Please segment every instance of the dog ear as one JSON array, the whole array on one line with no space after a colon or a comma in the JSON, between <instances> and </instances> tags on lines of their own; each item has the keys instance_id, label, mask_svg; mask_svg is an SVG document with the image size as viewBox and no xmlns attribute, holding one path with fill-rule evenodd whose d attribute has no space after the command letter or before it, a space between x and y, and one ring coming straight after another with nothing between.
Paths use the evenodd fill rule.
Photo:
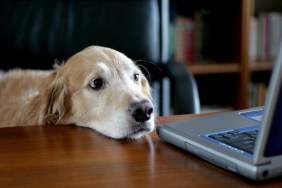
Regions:
<instances>
[{"instance_id":1,"label":"dog ear","mask_svg":"<svg viewBox=\"0 0 282 188\"><path fill-rule=\"evenodd\" d=\"M43 116L42 123L45 124L55 124L59 122L64 116L66 114L68 98L69 93L67 84L66 84L64 80L59 78L56 78L56 72L54 72L51 76L51 81L49 81L50 85L47 85L47 91L44 95L43 104L44 104L43 109L43 113L42 118Z\"/></svg>"},{"instance_id":2,"label":"dog ear","mask_svg":"<svg viewBox=\"0 0 282 188\"><path fill-rule=\"evenodd\" d=\"M143 75L142 74L141 81L142 91L145 95L151 99L152 98L151 93L151 88L145 76Z\"/></svg>"}]
</instances>

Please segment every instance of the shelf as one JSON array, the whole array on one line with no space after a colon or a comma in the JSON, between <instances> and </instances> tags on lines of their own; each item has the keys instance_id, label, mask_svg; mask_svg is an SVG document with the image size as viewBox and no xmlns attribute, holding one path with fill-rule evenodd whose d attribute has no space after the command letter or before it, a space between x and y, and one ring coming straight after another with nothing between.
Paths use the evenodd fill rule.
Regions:
<instances>
[{"instance_id":1,"label":"shelf","mask_svg":"<svg viewBox=\"0 0 282 188\"><path fill-rule=\"evenodd\" d=\"M231 73L239 73L240 69L239 63L226 63L208 64L198 64L194 63L196 64L186 66L188 70L192 72L194 75L203 74L214 74Z\"/></svg>"},{"instance_id":2,"label":"shelf","mask_svg":"<svg viewBox=\"0 0 282 188\"><path fill-rule=\"evenodd\" d=\"M201 106L201 113L205 113L218 112L224 112L236 110L232 107L216 106Z\"/></svg>"},{"instance_id":3,"label":"shelf","mask_svg":"<svg viewBox=\"0 0 282 188\"><path fill-rule=\"evenodd\" d=\"M252 62L254 63L250 63L249 66L250 71L256 72L257 71L271 71L273 68L274 63L272 62Z\"/></svg>"},{"instance_id":4,"label":"shelf","mask_svg":"<svg viewBox=\"0 0 282 188\"><path fill-rule=\"evenodd\" d=\"M264 61L250 62L250 52L250 48L251 36L257 36L249 34L253 27L251 22L255 12L259 11L258 13L263 12L265 6L261 6L263 10L257 10L254 5L262 4L256 0L227 1L214 1L219 4L226 3L225 9L217 9L218 6L210 6L214 3L209 4L204 1L173 1L177 6L172 6L175 20L175 16L189 17L194 23L194 34L201 34L198 38L194 35L194 42L203 42L201 36L208 33L207 38L210 40L205 40L205 46L191 46L194 47L202 47L202 49L196 48L195 52L191 51L193 56L188 56L188 60L184 61L186 56L182 57L183 60L178 62L186 62L192 64L185 64L188 71L195 75L202 101L201 105L207 105L211 104L220 105L226 105L236 109L243 109L248 107L248 94L249 83L256 81L260 81L267 82L269 78L269 73L273 70L274 64L272 61ZM235 88L235 92L230 92L232 95L222 103L221 97L225 97L226 92L215 92L207 93L206 91L209 85L205 85L209 80L224 81L221 88L231 90L225 86L230 82L223 79L231 79L233 88ZM188 30L180 30L180 35L186 33L186 38L177 38L177 42L184 47L188 48L184 53L191 53L189 46L181 41L190 39L187 33L192 32L185 27L180 27ZM268 10L273 11L281 12L281 7L275 6ZM221 26L224 21L230 23L222 30ZM213 60L208 62L199 62L198 59L209 60ZM282 0L277 0L277 2L281 5ZM256 51L259 44L256 40ZM176 55L184 55L180 53ZM222 14L224 17L222 21ZM209 53L204 56L208 51ZM208 30L212 28L213 30ZM225 75L230 74L230 76Z\"/></svg>"}]
</instances>

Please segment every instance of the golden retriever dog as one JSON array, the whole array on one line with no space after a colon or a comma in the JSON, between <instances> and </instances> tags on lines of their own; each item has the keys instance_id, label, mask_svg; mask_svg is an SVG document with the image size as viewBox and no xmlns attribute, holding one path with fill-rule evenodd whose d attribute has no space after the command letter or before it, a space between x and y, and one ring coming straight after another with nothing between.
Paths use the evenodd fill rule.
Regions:
<instances>
[{"instance_id":1,"label":"golden retriever dog","mask_svg":"<svg viewBox=\"0 0 282 188\"><path fill-rule=\"evenodd\" d=\"M119 139L127 138L132 139L137 139L152 131L155 126L154 119L153 104L151 98L150 87L146 78L136 64L130 59L123 54L110 48L95 46L90 46L70 58L65 64L59 65L53 70L48 71L36 70L12 70L0 75L0 127L35 125L51 125L74 124L79 126L91 128L108 137Z\"/></svg>"}]
</instances>

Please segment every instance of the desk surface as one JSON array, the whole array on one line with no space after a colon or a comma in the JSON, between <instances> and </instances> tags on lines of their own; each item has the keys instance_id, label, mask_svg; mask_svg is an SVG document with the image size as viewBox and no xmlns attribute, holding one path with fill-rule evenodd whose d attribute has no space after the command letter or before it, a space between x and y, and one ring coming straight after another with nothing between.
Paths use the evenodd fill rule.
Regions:
<instances>
[{"instance_id":1,"label":"desk surface","mask_svg":"<svg viewBox=\"0 0 282 188\"><path fill-rule=\"evenodd\" d=\"M196 157L160 140L154 132L142 140L130 142L128 141L122 141L106 138L90 129L73 126L32 126L26 127L4 128L0 129L0 188L13 187L76 187L176 187L255 187L282 187L282 179L278 179L258 184L216 167ZM158 118L158 122L165 122L192 116L190 115L180 115L182 116L164 117Z\"/></svg>"}]
</instances>

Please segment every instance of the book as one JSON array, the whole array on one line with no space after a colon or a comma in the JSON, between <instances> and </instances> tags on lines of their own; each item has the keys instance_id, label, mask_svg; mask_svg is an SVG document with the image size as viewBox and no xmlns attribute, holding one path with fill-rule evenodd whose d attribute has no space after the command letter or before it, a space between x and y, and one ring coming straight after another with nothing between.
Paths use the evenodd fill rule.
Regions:
<instances>
[{"instance_id":1,"label":"book","mask_svg":"<svg viewBox=\"0 0 282 188\"><path fill-rule=\"evenodd\" d=\"M250 33L249 49L249 53L250 61L253 62L267 62L274 61L278 53L280 42L282 38L282 14L277 12L268 12L270 13L260 12L257 17L255 17L251 18Z\"/></svg>"},{"instance_id":2,"label":"book","mask_svg":"<svg viewBox=\"0 0 282 188\"><path fill-rule=\"evenodd\" d=\"M192 64L193 60L193 40L194 24L192 19L188 17L177 17L175 22L174 31L174 57L176 61L181 62L187 64Z\"/></svg>"},{"instance_id":3,"label":"book","mask_svg":"<svg viewBox=\"0 0 282 188\"><path fill-rule=\"evenodd\" d=\"M253 82L249 84L248 91L248 107L252 107L263 106L265 102L267 90L267 87L265 83L253 83Z\"/></svg>"}]
</instances>

